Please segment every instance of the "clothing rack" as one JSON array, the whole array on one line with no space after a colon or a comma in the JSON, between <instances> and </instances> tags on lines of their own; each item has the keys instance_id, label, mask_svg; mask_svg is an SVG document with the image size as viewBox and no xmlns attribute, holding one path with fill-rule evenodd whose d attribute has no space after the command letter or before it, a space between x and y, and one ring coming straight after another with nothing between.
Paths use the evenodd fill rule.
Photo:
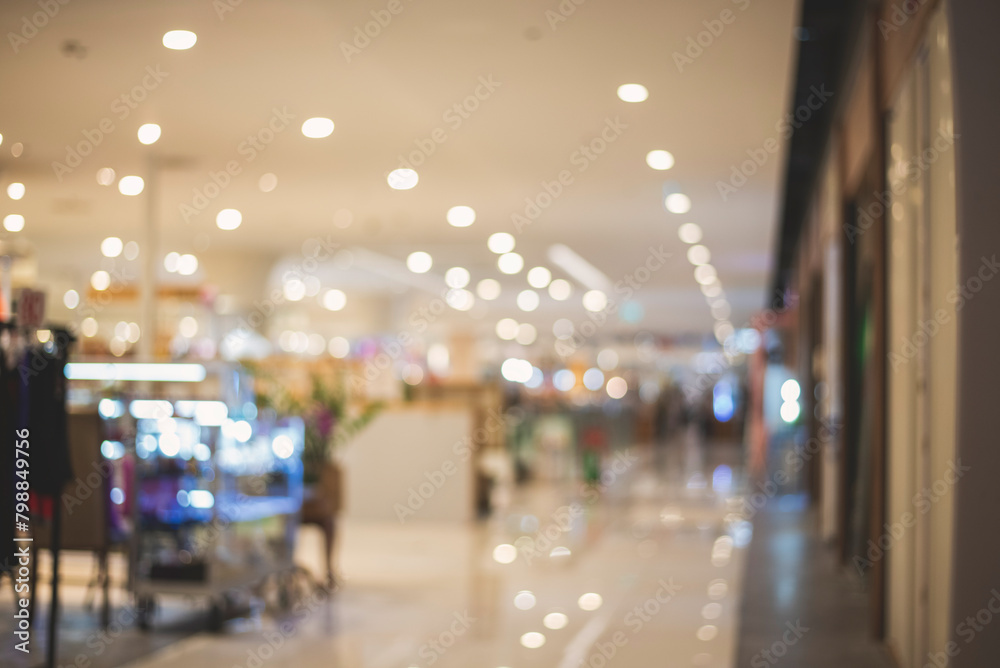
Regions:
<instances>
[{"instance_id":1,"label":"clothing rack","mask_svg":"<svg viewBox=\"0 0 1000 668\"><path fill-rule=\"evenodd\" d=\"M36 329L19 326L16 320L0 322L0 332L13 332L12 336L0 338L0 373L2 377L3 408L0 418L4 431L28 428L29 447L46 454L42 457L31 457L30 490L32 502L47 496L51 501L51 532L52 576L50 610L47 627L46 668L52 668L56 665L60 596L59 592L62 521L61 490L72 477L68 451L66 421L66 382L64 370L75 336L65 328L49 327L50 336L46 342L37 341ZM37 550L32 550L34 562L31 569L31 607L30 618L34 618L35 585L37 578ZM14 478L14 448L0 466L4 476ZM13 547L0 572L13 576ZM10 503L14 502L14 484L0 484L0 488L11 490ZM10 540L7 544L14 545L12 526ZM5 479L2 483L13 483Z\"/></svg>"}]
</instances>

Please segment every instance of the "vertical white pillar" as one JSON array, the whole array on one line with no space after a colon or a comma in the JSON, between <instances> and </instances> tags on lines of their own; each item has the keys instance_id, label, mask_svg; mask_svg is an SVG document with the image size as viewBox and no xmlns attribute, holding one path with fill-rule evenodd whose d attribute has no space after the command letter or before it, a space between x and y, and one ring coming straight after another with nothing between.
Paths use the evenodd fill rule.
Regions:
<instances>
[{"instance_id":1,"label":"vertical white pillar","mask_svg":"<svg viewBox=\"0 0 1000 668\"><path fill-rule=\"evenodd\" d=\"M159 253L158 222L158 165L155 157L149 156L144 192L146 204L146 213L141 245L141 259L142 267L140 289L140 326L141 334L138 344L138 361L149 362L153 361L155 354L157 295L157 274Z\"/></svg>"}]
</instances>

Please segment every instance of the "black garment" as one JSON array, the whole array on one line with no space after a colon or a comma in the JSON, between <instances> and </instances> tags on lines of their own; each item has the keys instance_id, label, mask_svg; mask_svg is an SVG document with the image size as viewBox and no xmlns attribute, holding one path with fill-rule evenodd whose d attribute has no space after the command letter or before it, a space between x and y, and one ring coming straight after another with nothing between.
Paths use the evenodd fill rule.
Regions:
<instances>
[{"instance_id":1,"label":"black garment","mask_svg":"<svg viewBox=\"0 0 1000 668\"><path fill-rule=\"evenodd\" d=\"M55 502L59 502L64 487L73 477L68 441L66 402L66 379L64 373L68 353L67 346L57 346L49 348L39 347L29 352L27 362L29 366L22 369L28 376L28 422L33 465L31 469L31 488L35 493L52 497Z\"/></svg>"},{"instance_id":2,"label":"black garment","mask_svg":"<svg viewBox=\"0 0 1000 668\"><path fill-rule=\"evenodd\" d=\"M19 384L16 367L8 364L7 355L0 349L0 436L0 493L0 574L13 572L14 564L14 537L16 481L20 479L16 477L15 446L19 392Z\"/></svg>"}]
</instances>

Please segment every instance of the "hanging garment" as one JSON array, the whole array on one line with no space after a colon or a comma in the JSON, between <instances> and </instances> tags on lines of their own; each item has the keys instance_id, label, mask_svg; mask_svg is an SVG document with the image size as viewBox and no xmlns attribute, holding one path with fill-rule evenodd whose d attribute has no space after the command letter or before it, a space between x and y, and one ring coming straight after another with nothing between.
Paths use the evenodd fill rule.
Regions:
<instances>
[{"instance_id":1,"label":"hanging garment","mask_svg":"<svg viewBox=\"0 0 1000 668\"><path fill-rule=\"evenodd\" d=\"M19 385L15 366L9 364L6 351L0 349L0 429L5 447L0 447L0 518L4 518L0 522L0 574L13 572L14 562L14 531L16 480L16 458L14 442L17 425L18 389Z\"/></svg>"},{"instance_id":2,"label":"hanging garment","mask_svg":"<svg viewBox=\"0 0 1000 668\"><path fill-rule=\"evenodd\" d=\"M54 346L49 349L38 347L29 351L28 396L28 417L33 465L31 473L32 488L36 493L58 499L61 495L64 487L73 477L68 441L66 405L66 379L64 373L68 351L66 346ZM42 467L37 464L44 461Z\"/></svg>"}]
</instances>

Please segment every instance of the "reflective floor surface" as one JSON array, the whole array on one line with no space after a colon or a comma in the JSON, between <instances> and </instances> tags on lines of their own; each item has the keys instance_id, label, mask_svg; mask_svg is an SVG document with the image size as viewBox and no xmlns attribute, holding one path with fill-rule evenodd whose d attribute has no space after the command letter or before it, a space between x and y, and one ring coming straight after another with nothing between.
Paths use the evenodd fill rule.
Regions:
<instances>
[{"instance_id":1,"label":"reflective floor surface","mask_svg":"<svg viewBox=\"0 0 1000 668\"><path fill-rule=\"evenodd\" d=\"M278 665L383 668L483 666L491 668L649 666L651 661L680 666L728 667L734 665L744 557L751 528L736 514L740 501L731 496L740 457L739 448L724 445L700 446L691 435L658 452L649 447L626 448L606 457L602 484L591 488L579 482L535 482L514 493L506 508L489 521L472 525L429 523L411 519L404 524L345 522L340 537L339 566L341 585L329 599L317 591L305 592L285 614L270 609L229 623L223 634L203 632L204 618L177 600L160 612L153 634L130 629L104 641L82 627L64 634L60 665L79 665L82 656L94 667L117 665L187 668ZM304 531L299 551L301 563L319 573L318 536ZM82 616L70 593L67 617Z\"/></svg>"}]
</instances>

